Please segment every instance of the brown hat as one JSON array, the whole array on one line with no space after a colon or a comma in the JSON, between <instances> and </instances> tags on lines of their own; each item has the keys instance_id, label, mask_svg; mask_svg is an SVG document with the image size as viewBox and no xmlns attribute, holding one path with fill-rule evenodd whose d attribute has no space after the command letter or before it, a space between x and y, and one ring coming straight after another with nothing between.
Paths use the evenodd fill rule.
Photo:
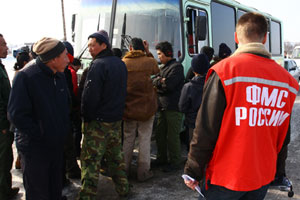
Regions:
<instances>
[{"instance_id":1,"label":"brown hat","mask_svg":"<svg viewBox=\"0 0 300 200\"><path fill-rule=\"evenodd\" d=\"M58 40L57 39L44 37L40 40L36 42L33 46L33 50L40 58L42 62L46 62L60 55L65 49L65 47L63 43Z\"/></svg>"}]
</instances>

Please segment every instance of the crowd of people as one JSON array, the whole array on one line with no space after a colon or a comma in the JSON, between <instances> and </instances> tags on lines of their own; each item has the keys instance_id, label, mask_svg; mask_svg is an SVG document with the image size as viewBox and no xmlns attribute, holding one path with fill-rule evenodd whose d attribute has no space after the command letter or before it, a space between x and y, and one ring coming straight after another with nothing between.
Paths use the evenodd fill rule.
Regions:
<instances>
[{"instance_id":1,"label":"crowd of people","mask_svg":"<svg viewBox=\"0 0 300 200\"><path fill-rule=\"evenodd\" d=\"M15 67L16 73L11 87L4 65L0 63L0 200L12 199L18 194L19 188L12 188L11 166L13 161L12 144L15 138L18 155L15 168L22 169L24 186L27 200L55 200L68 199L62 193L62 188L68 184L70 178L81 179L81 188L77 199L84 200L96 199L99 174L101 170L111 176L120 199L128 199L131 195L129 180L133 174L131 168L134 147L138 138L138 152L136 176L139 182L147 181L154 176L152 168L158 168L167 173L181 169L196 180L185 180L185 184L192 189L200 185L207 200L248 199L263 199L271 182L285 176L285 161L290 132L290 115L299 87L298 83L280 66L273 61L270 54L263 45L266 41L267 23L262 15L255 13L247 13L240 18L236 27L235 40L239 47L233 54L225 43L220 44L218 56L214 56L214 49L205 45L199 54L193 56L190 69L185 79L183 65L174 58L172 44L166 41L160 42L155 46L160 66L150 51L148 42L140 38L131 38L128 52L123 56L119 49L112 48L107 32L103 29L88 36L88 50L93 60L78 81L76 72L81 68L81 61L74 57L73 47L69 42L45 37L36 42L31 49L23 49L18 53ZM183 121L188 133L187 137L189 153L186 163L181 156L181 145L180 136ZM0 58L5 60L8 50L4 36L0 34ZM151 161L151 138L154 131L157 150L156 160ZM80 167L76 161L80 157Z\"/></svg>"}]
</instances>

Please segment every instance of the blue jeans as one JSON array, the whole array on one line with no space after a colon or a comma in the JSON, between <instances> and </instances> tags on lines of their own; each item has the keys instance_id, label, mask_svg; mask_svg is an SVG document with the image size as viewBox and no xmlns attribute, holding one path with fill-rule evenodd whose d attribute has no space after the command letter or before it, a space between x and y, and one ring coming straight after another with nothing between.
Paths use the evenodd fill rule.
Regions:
<instances>
[{"instance_id":1,"label":"blue jeans","mask_svg":"<svg viewBox=\"0 0 300 200\"><path fill-rule=\"evenodd\" d=\"M204 186L202 190L206 200L262 200L265 198L269 185L262 186L262 187L256 190L244 192L240 191L235 191L227 189L224 187L210 184L210 182L208 182L208 191L207 189L206 191ZM204 198L200 196L199 195L199 200L204 200Z\"/></svg>"}]
</instances>

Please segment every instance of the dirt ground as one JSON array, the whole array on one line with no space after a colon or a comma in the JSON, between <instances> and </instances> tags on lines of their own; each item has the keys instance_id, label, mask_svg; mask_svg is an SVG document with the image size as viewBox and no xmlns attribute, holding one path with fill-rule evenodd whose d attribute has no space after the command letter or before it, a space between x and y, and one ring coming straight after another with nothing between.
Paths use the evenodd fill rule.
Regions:
<instances>
[{"instance_id":1,"label":"dirt ground","mask_svg":"<svg viewBox=\"0 0 300 200\"><path fill-rule=\"evenodd\" d=\"M189 189L185 186L181 177L182 173L182 170L171 173L164 173L157 169L154 170L155 176L147 182L140 183L135 180L129 180L133 187L132 188L132 196L129 200L158 200L162 199L167 200L196 200L198 197L197 193ZM291 142L289 145L289 155L286 164L287 175L293 183L294 197L290 199L287 195L287 192L283 192L275 189L269 189L268 193L265 199L268 200L287 200L289 199L300 200L300 136L299 132L300 128L300 95L298 94L293 110L291 126L292 133ZM100 200L111 200L118 199L117 195L114 189L114 186L110 178L101 175L99 179L98 198ZM25 195L22 183L22 175L20 170L12 169L13 177L13 186L22 188L20 192L15 200L25 200ZM75 200L80 188L80 180L72 180L71 184L63 190L63 194L67 196L69 200ZM187 153L183 146L182 154L185 159ZM153 148L153 155L155 155L155 148Z\"/></svg>"}]
</instances>

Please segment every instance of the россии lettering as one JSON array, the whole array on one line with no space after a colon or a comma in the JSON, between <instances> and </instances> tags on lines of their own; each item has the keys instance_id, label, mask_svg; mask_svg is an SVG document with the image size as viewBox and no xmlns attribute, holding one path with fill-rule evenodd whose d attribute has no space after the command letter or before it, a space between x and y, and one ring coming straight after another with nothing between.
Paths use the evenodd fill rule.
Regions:
<instances>
[{"instance_id":1,"label":"\u0440\u043e\u0441\u0441\u0438\u0438 lettering","mask_svg":"<svg viewBox=\"0 0 300 200\"><path fill-rule=\"evenodd\" d=\"M251 108L243 107L235 107L235 122L236 126L240 126L242 120L248 120L250 127L257 126L280 126L290 114L282 110L277 110L283 108L286 104L285 100L289 95L288 91L284 90L274 89L270 92L268 87L260 87L256 85L246 87L246 101L253 105L257 105L266 106L269 108L249 107Z\"/></svg>"}]
</instances>

